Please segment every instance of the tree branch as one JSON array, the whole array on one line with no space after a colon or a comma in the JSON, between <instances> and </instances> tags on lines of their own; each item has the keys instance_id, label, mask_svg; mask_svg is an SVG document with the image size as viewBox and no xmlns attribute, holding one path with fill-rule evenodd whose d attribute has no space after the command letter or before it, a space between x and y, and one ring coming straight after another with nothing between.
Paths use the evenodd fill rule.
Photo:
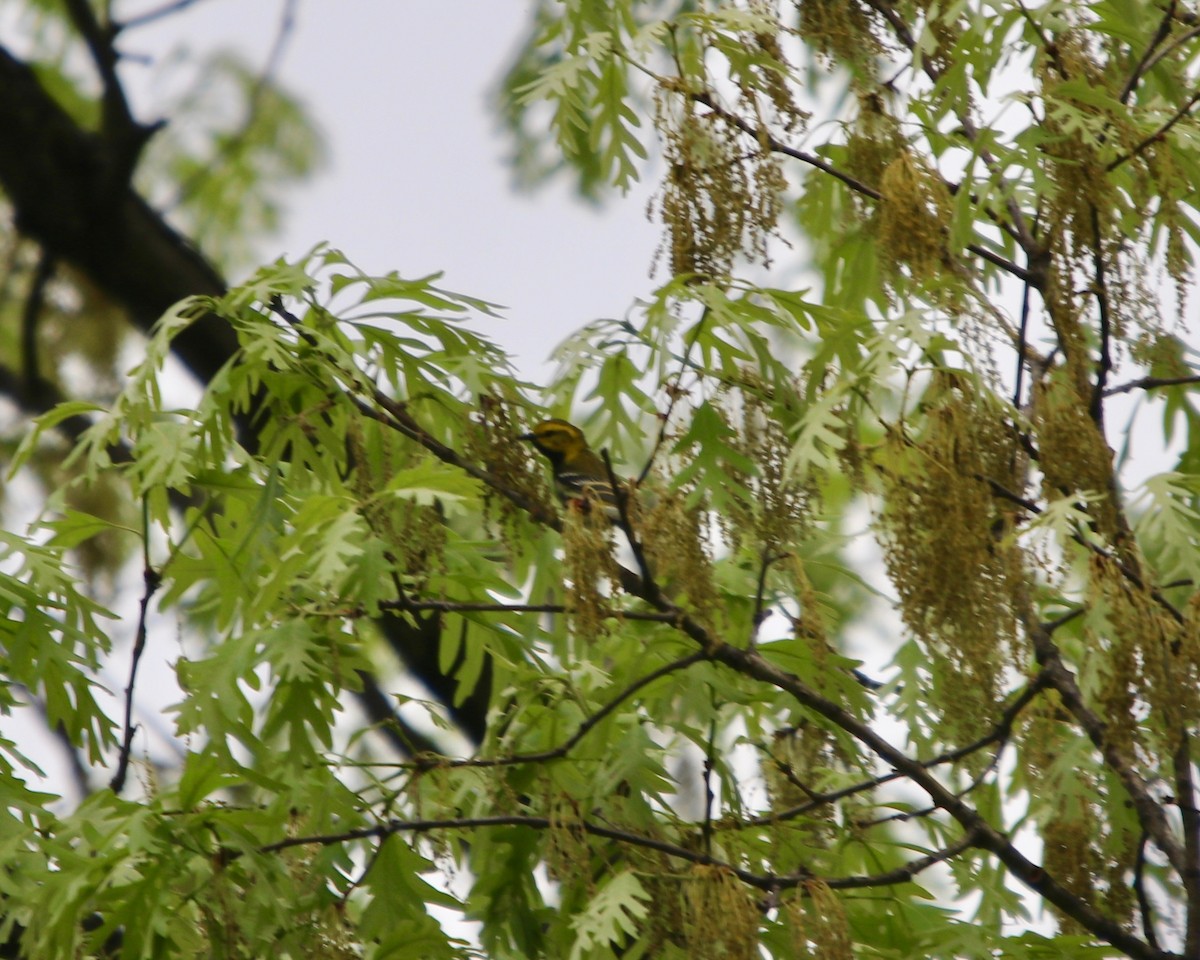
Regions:
<instances>
[{"instance_id":1,"label":"tree branch","mask_svg":"<svg viewBox=\"0 0 1200 960\"><path fill-rule=\"evenodd\" d=\"M125 692L124 734L119 754L117 768L110 782L110 789L117 794L121 793L125 785L132 747L132 743L136 730L132 717L135 685L139 665L146 646L147 630L146 623L150 601L161 583L161 575L149 563L149 533L148 504L143 502L143 539L144 561L143 571L144 589L139 608L139 616L131 659L129 679Z\"/></svg>"},{"instance_id":2,"label":"tree branch","mask_svg":"<svg viewBox=\"0 0 1200 960\"><path fill-rule=\"evenodd\" d=\"M32 395L39 391L42 383L37 342L37 328L44 302L45 288L54 274L55 266L54 258L43 249L40 253L22 313L21 338L22 372L26 392Z\"/></svg>"},{"instance_id":3,"label":"tree branch","mask_svg":"<svg viewBox=\"0 0 1200 960\"><path fill-rule=\"evenodd\" d=\"M691 848L585 820L570 823L587 834L629 845L654 850L678 860L727 870L749 886L768 892L794 888L817 879L832 889L858 889L887 886L908 882L928 867L951 858L974 844L976 837L969 832L952 844L882 874L822 878L804 870L785 875L756 873ZM417 820L393 819L378 825L338 833L290 837L257 848L256 853L267 854L301 846L332 846L364 839L384 839L397 834L516 826L539 830L549 830L561 825L562 820L530 815L500 815L496 816Z\"/></svg>"},{"instance_id":4,"label":"tree branch","mask_svg":"<svg viewBox=\"0 0 1200 960\"><path fill-rule=\"evenodd\" d=\"M1154 58L1155 51L1169 35L1174 18L1176 5L1175 0L1169 0L1165 7L1161 18L1155 32L1142 56L1138 61L1119 94L1118 100L1121 104L1126 104L1143 76L1151 66L1152 62L1157 63L1159 58Z\"/></svg>"},{"instance_id":5,"label":"tree branch","mask_svg":"<svg viewBox=\"0 0 1200 960\"><path fill-rule=\"evenodd\" d=\"M436 743L412 727L395 711L392 698L383 691L374 675L361 669L357 674L364 688L355 696L377 729L401 756L411 756L419 754L436 752L438 748Z\"/></svg>"},{"instance_id":6,"label":"tree branch","mask_svg":"<svg viewBox=\"0 0 1200 960\"><path fill-rule=\"evenodd\" d=\"M1102 244L1102 238L1098 211L1094 204L1090 206L1092 235L1094 282L1093 293L1096 299L1099 316L1100 354L1096 372L1096 380L1092 393L1089 414L1098 427L1103 431L1103 401L1112 364L1111 351L1111 328L1110 309Z\"/></svg>"},{"instance_id":7,"label":"tree branch","mask_svg":"<svg viewBox=\"0 0 1200 960\"><path fill-rule=\"evenodd\" d=\"M122 161L114 144L79 126L44 89L33 70L0 46L0 188L13 207L17 229L41 243L47 255L80 271L105 295L126 308L134 325L147 332L172 305L189 296L220 298L226 284L213 266L122 180L114 183L111 170ZM469 700L456 703L457 685L442 673L438 657L439 637L437 618L413 625L398 617L384 617L380 625L411 671L440 698L469 737L480 740L486 723L487 695L483 681ZM225 320L210 311L197 318L172 341L172 351L200 382L208 382L240 351L237 335ZM254 449L253 408L239 418L243 444ZM61 428L85 429L87 418L73 418Z\"/></svg>"},{"instance_id":8,"label":"tree branch","mask_svg":"<svg viewBox=\"0 0 1200 960\"><path fill-rule=\"evenodd\" d=\"M1158 943L1154 921L1154 911L1147 892L1145 870L1147 863L1146 856L1147 834L1143 831L1139 838L1133 873L1132 887L1135 893L1138 902L1143 934L1148 944L1154 949L1158 949Z\"/></svg>"},{"instance_id":9,"label":"tree branch","mask_svg":"<svg viewBox=\"0 0 1200 960\"><path fill-rule=\"evenodd\" d=\"M1200 383L1200 374L1176 377L1146 377L1124 384L1106 389L1104 395L1107 397L1142 389L1148 390L1181 385L1191 385Z\"/></svg>"},{"instance_id":10,"label":"tree branch","mask_svg":"<svg viewBox=\"0 0 1200 960\"><path fill-rule=\"evenodd\" d=\"M116 69L119 58L114 46L117 29L112 25L102 25L96 17L91 3L87 0L64 0L68 15L87 46L102 81L102 119L101 132L109 147L108 155L110 163L106 172L110 189L115 190L127 185L133 173L142 149L151 136L161 127L161 123L149 126L139 124L133 117Z\"/></svg>"},{"instance_id":11,"label":"tree branch","mask_svg":"<svg viewBox=\"0 0 1200 960\"><path fill-rule=\"evenodd\" d=\"M1138 156L1155 143L1163 139L1170 130L1180 121L1189 114L1191 110L1200 100L1200 88L1188 98L1188 99L1176 112L1153 133L1146 137L1128 152L1111 161L1106 167L1106 171L1111 172L1126 162Z\"/></svg>"},{"instance_id":12,"label":"tree branch","mask_svg":"<svg viewBox=\"0 0 1200 960\"><path fill-rule=\"evenodd\" d=\"M1182 875L1188 859L1161 807L1153 796L1145 780L1135 768L1133 760L1107 736L1105 724L1086 704L1073 674L1063 661L1057 647L1045 626L1034 619L1026 605L1018 613L1033 645L1035 656L1050 684L1058 693L1064 706L1083 730L1128 794L1134 810L1143 829L1164 854L1174 869Z\"/></svg>"},{"instance_id":13,"label":"tree branch","mask_svg":"<svg viewBox=\"0 0 1200 960\"><path fill-rule=\"evenodd\" d=\"M1185 730L1181 733L1178 746L1173 755L1175 803L1180 815L1183 837L1184 864L1181 875L1186 900L1185 909L1185 940L1184 953L1188 956L1200 956L1200 810L1197 806L1198 796L1194 775L1190 736Z\"/></svg>"},{"instance_id":14,"label":"tree branch","mask_svg":"<svg viewBox=\"0 0 1200 960\"><path fill-rule=\"evenodd\" d=\"M1029 259L1035 259L1043 253L1031 231L1025 217L1003 175L1003 168L988 149L979 146L979 129L972 118L965 111L958 111L956 115L964 136L977 148L979 157L996 179L1000 194L1006 198L1005 204L1013 230L1012 235ZM911 54L917 51L917 39L892 4L879 0L863 0L866 4L878 13L890 26L898 39ZM942 78L942 73L929 56L921 56L922 71L936 86ZM1038 283L1036 275L1026 273L1014 263L1005 260L1013 269L1002 267L1025 282ZM968 247L971 251L996 263L985 248Z\"/></svg>"},{"instance_id":15,"label":"tree branch","mask_svg":"<svg viewBox=\"0 0 1200 960\"><path fill-rule=\"evenodd\" d=\"M791 147L779 140L767 130L757 127L722 107L709 92L703 91L688 94L694 101L707 107L726 122L752 137L772 151L801 161L814 167L842 182L856 192L873 200L882 201L883 197L879 191L860 180L840 170L814 154ZM1036 277L1013 261L1002 256L977 243L968 243L965 249L1025 282L1036 282Z\"/></svg>"},{"instance_id":16,"label":"tree branch","mask_svg":"<svg viewBox=\"0 0 1200 960\"><path fill-rule=\"evenodd\" d=\"M115 26L121 31L129 30L144 26L179 12L202 1L200 0L174 0L140 14L128 17Z\"/></svg>"},{"instance_id":17,"label":"tree branch","mask_svg":"<svg viewBox=\"0 0 1200 960\"><path fill-rule=\"evenodd\" d=\"M870 725L858 719L840 704L817 693L797 677L774 666L754 651L742 650L704 638L712 650L713 659L746 676L774 686L824 717L861 742L878 757L927 794L936 806L944 810L974 838L972 844L995 855L1017 879L1095 935L1139 960L1161 960L1162 954L1062 886L1047 871L1024 856L1010 840L994 828L974 809L953 794L917 760L910 757L887 740ZM697 626L684 623L687 632L698 630Z\"/></svg>"},{"instance_id":18,"label":"tree branch","mask_svg":"<svg viewBox=\"0 0 1200 960\"><path fill-rule=\"evenodd\" d=\"M111 144L79 127L45 91L33 71L0 46L0 187L13 205L17 228L39 242L49 255L79 269L107 296L126 307L135 325L147 332L174 303L190 295L220 296L226 288L216 270L125 183L114 185L108 172L116 161ZM180 359L203 382L208 382L237 351L237 339L231 327L217 316L206 315L182 332L173 345Z\"/></svg>"}]
</instances>

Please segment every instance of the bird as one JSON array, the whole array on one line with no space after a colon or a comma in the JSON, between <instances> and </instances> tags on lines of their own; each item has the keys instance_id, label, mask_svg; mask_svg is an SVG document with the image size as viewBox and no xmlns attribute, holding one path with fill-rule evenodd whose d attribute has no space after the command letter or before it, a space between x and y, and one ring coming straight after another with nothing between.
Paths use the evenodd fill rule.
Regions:
<instances>
[{"instance_id":1,"label":"bird","mask_svg":"<svg viewBox=\"0 0 1200 960\"><path fill-rule=\"evenodd\" d=\"M614 523L620 520L618 505L610 480L610 472L602 458L588 446L585 436L577 426L563 419L553 418L539 423L528 433L520 435L517 439L530 442L551 464L556 495L565 504L597 505L602 508L606 517Z\"/></svg>"}]
</instances>

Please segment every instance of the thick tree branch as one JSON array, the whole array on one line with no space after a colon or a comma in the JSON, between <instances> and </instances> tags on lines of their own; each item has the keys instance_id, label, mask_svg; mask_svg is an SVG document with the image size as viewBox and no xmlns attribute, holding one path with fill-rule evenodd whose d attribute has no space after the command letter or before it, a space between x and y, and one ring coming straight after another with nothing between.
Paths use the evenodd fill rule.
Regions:
<instances>
[{"instance_id":1,"label":"thick tree branch","mask_svg":"<svg viewBox=\"0 0 1200 960\"><path fill-rule=\"evenodd\" d=\"M26 391L32 395L37 392L41 383L39 355L37 343L37 331L43 305L46 287L54 273L55 265L53 257L43 250L39 256L22 313L21 342L22 373Z\"/></svg>"},{"instance_id":2,"label":"thick tree branch","mask_svg":"<svg viewBox=\"0 0 1200 960\"><path fill-rule=\"evenodd\" d=\"M124 182L114 181L110 172L119 159L112 144L97 134L81 129L44 90L33 71L0 46L0 185L15 210L16 227L42 244L48 255L79 268L104 294L127 307L134 324L147 332L167 309L180 300L195 294L220 296L225 286L216 270ZM205 383L237 352L237 338L228 324L214 316L204 316L179 336L174 347L183 363Z\"/></svg>"},{"instance_id":3,"label":"thick tree branch","mask_svg":"<svg viewBox=\"0 0 1200 960\"><path fill-rule=\"evenodd\" d=\"M416 730L395 712L393 700L380 686L374 675L365 671L357 671L363 688L357 695L357 699L376 728L401 756L413 756L419 754L436 752L439 746L432 740Z\"/></svg>"}]
</instances>

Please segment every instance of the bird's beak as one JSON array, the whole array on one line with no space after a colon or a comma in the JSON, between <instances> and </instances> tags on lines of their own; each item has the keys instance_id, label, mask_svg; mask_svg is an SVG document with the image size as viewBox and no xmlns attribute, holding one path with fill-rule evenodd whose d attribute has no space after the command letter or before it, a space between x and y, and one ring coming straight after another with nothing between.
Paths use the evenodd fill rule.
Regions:
<instances>
[{"instance_id":1,"label":"bird's beak","mask_svg":"<svg viewBox=\"0 0 1200 960\"><path fill-rule=\"evenodd\" d=\"M518 435L516 439L524 441L532 441L535 439L535 435L532 433L525 433L527 434Z\"/></svg>"}]
</instances>

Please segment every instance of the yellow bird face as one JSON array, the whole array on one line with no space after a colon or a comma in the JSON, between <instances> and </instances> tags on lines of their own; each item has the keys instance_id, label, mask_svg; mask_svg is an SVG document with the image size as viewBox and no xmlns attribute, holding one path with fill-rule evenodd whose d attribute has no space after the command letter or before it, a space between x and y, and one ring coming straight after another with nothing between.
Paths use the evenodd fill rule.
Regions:
<instances>
[{"instance_id":1,"label":"yellow bird face","mask_svg":"<svg viewBox=\"0 0 1200 960\"><path fill-rule=\"evenodd\" d=\"M554 464L571 461L588 446L581 430L567 421L555 418L544 421L536 425L529 433L522 435L517 439L528 441Z\"/></svg>"}]
</instances>

